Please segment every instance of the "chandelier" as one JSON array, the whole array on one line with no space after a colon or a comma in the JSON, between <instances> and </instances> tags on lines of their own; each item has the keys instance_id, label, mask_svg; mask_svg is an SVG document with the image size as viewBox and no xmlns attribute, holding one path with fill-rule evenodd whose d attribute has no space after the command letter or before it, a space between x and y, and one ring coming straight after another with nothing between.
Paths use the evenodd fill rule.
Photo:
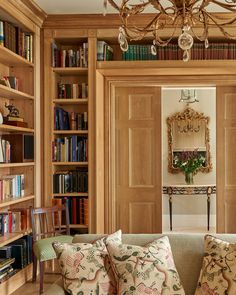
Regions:
<instances>
[{"instance_id":1,"label":"chandelier","mask_svg":"<svg viewBox=\"0 0 236 295\"><path fill-rule=\"evenodd\" d=\"M217 27L223 35L227 38L236 40L236 36L231 35L226 29L227 25L233 25L236 21L236 0L165 0L139 0L135 5L133 0L104 0L104 14L106 14L107 4L108 3L119 12L122 24L119 29L118 41L122 51L128 51L128 43L127 39L131 40L141 40L146 36L152 35L153 43L151 47L151 53L156 56L157 52L157 46L166 46L176 35L176 30L180 27L181 31L178 37L178 45L183 51L183 60L188 61L190 57L190 49L192 48L194 41L193 37L205 43L205 48L209 48L209 43L208 39L209 35L209 27ZM139 27L135 25L130 20L132 16L136 16L142 13L149 5L154 8L156 12L147 24ZM231 13L231 14L228 20L223 20L219 15L209 11L209 6L214 4L216 12L220 9ZM160 35L160 31L166 28L171 28L172 30L170 36L165 39ZM199 28L203 31L200 34L196 32L195 28Z\"/></svg>"}]
</instances>

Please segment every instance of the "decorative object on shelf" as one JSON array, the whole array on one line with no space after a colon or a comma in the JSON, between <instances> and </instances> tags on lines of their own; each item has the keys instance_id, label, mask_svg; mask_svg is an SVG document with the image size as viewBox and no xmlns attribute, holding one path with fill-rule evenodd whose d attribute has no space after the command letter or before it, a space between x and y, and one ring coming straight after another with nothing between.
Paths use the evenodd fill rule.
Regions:
<instances>
[{"instance_id":1,"label":"decorative object on shelf","mask_svg":"<svg viewBox=\"0 0 236 295\"><path fill-rule=\"evenodd\" d=\"M193 175L196 174L199 169L203 166L205 162L205 158L201 155L203 154L198 153L197 149L193 151L183 151L176 154L174 158L174 166L179 168L185 175L185 182L188 184L193 184Z\"/></svg>"},{"instance_id":2,"label":"decorative object on shelf","mask_svg":"<svg viewBox=\"0 0 236 295\"><path fill-rule=\"evenodd\" d=\"M19 117L19 110L12 104L7 105L7 103L5 103L5 108L7 108L9 112L9 114L5 117L4 118L4 123L8 125L11 125L21 127L27 127L28 124L25 122L24 122L23 118Z\"/></svg>"},{"instance_id":3,"label":"decorative object on shelf","mask_svg":"<svg viewBox=\"0 0 236 295\"><path fill-rule=\"evenodd\" d=\"M197 98L196 89L182 89L181 92L181 99L180 97L179 102L183 102L187 103L187 107L190 104L197 102L199 102L199 100Z\"/></svg>"},{"instance_id":4,"label":"decorative object on shelf","mask_svg":"<svg viewBox=\"0 0 236 295\"><path fill-rule=\"evenodd\" d=\"M166 46L172 39L176 37L176 32L179 28L181 32L178 36L178 45L183 51L183 60L187 62L190 58L190 50L194 44L193 36L197 39L204 42L205 48L209 48L209 27L217 27L225 37L231 39L236 39L236 36L231 35L226 29L226 26L234 24L236 20L235 14L236 10L236 0L231 0L217 1L211 0L207 1L191 0L166 1L162 0L157 1L149 0L140 1L135 4L130 0L122 0L120 6L118 1L112 0L104 0L104 15L106 14L107 6L107 2L118 11L122 22L122 25L119 30L118 40L122 51L128 51L128 43L127 39L134 40L141 40L148 35L153 35L152 55L156 55L157 51L156 46ZM152 6L156 11L153 16L147 24L136 26L132 16L136 16L144 12L148 6ZM229 12L229 19L222 19L222 16L214 13L209 9L212 4L216 6L216 11L220 9ZM160 36L160 31L166 28L173 28L170 36L165 39ZM196 33L195 28L200 28L201 33Z\"/></svg>"}]
</instances>

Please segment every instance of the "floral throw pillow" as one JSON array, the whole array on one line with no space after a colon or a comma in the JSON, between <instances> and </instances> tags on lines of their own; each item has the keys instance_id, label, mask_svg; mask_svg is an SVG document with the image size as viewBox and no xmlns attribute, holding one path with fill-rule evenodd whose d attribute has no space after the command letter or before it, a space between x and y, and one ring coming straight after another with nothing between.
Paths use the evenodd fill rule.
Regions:
<instances>
[{"instance_id":1,"label":"floral throw pillow","mask_svg":"<svg viewBox=\"0 0 236 295\"><path fill-rule=\"evenodd\" d=\"M236 244L232 244L228 242L221 240L210 235L206 235L204 243L205 252L202 266L195 295L221 295L225 294L230 295L236 295Z\"/></svg>"},{"instance_id":2,"label":"floral throw pillow","mask_svg":"<svg viewBox=\"0 0 236 295\"><path fill-rule=\"evenodd\" d=\"M114 271L118 280L118 290L117 294L122 295L137 295L142 294L157 295L161 294L170 295L184 295L185 293L181 284L179 276L174 263L168 236L165 236L152 242L144 247L137 246L133 245L119 244L108 242L107 247Z\"/></svg>"},{"instance_id":3,"label":"floral throw pillow","mask_svg":"<svg viewBox=\"0 0 236 295\"><path fill-rule=\"evenodd\" d=\"M96 241L92 244L88 243L64 243L54 242L53 247L57 255L63 279L64 287L67 292L72 295L113 295L117 294L115 277L111 266L106 247L106 243L110 241L115 244L121 244L121 232L120 230L108 236Z\"/></svg>"}]
</instances>

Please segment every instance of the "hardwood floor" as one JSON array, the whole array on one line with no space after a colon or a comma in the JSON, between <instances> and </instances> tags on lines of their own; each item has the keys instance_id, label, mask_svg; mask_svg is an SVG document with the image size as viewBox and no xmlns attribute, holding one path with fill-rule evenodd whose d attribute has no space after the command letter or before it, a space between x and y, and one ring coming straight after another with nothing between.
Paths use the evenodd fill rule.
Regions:
<instances>
[{"instance_id":1,"label":"hardwood floor","mask_svg":"<svg viewBox=\"0 0 236 295\"><path fill-rule=\"evenodd\" d=\"M33 283L30 281L29 281L21 287L15 291L12 295L38 295L39 293L39 275L37 278L37 281ZM61 276L58 274L45 274L44 279L44 291L45 291Z\"/></svg>"}]
</instances>

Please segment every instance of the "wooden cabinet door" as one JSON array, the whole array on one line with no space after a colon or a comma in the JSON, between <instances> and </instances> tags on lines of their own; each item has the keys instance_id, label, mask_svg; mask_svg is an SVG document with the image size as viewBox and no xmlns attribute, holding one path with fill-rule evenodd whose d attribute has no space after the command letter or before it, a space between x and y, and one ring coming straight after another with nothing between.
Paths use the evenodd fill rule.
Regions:
<instances>
[{"instance_id":1,"label":"wooden cabinet door","mask_svg":"<svg viewBox=\"0 0 236 295\"><path fill-rule=\"evenodd\" d=\"M161 185L162 185L161 174L161 92L159 87L115 87L114 95L111 98L111 155L112 187L111 192L114 211L115 216L113 230L121 228L124 233L154 233L161 232L162 228L162 198Z\"/></svg>"},{"instance_id":2,"label":"wooden cabinet door","mask_svg":"<svg viewBox=\"0 0 236 295\"><path fill-rule=\"evenodd\" d=\"M236 87L218 87L217 90L217 232L236 233Z\"/></svg>"}]
</instances>

